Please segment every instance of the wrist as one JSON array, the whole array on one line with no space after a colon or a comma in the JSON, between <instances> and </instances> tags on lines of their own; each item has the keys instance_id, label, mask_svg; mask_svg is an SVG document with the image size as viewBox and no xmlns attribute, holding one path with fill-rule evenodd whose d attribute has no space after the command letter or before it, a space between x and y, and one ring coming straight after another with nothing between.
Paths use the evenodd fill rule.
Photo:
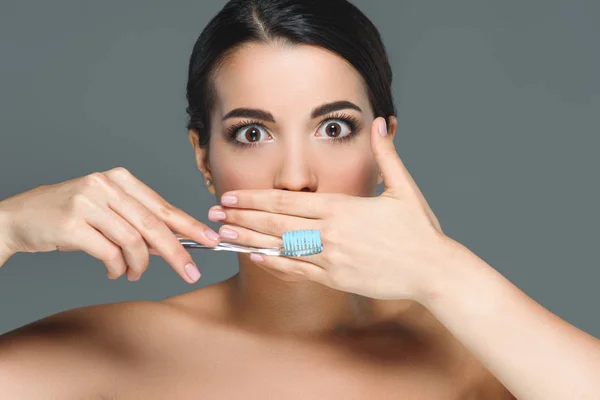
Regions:
<instances>
[{"instance_id":1,"label":"wrist","mask_svg":"<svg viewBox=\"0 0 600 400\"><path fill-rule=\"evenodd\" d=\"M14 253L10 248L8 239L9 235L10 226L9 219L9 215L7 211L3 209L1 201L0 204L0 268Z\"/></svg>"},{"instance_id":2,"label":"wrist","mask_svg":"<svg viewBox=\"0 0 600 400\"><path fill-rule=\"evenodd\" d=\"M453 297L465 290L465 286L476 285L482 271L483 264L487 265L465 246L449 237L444 235L441 239L436 258L433 267L429 269L428 276L424 279L419 292L419 297L417 301L427 308L431 310L437 303L446 301L449 297Z\"/></svg>"}]
</instances>

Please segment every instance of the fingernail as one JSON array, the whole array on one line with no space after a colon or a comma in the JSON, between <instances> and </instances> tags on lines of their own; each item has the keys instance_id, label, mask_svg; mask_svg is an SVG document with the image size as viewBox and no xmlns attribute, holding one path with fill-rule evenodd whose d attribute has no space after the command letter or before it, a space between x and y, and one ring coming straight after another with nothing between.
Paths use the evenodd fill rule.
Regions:
<instances>
[{"instance_id":1,"label":"fingernail","mask_svg":"<svg viewBox=\"0 0 600 400\"><path fill-rule=\"evenodd\" d=\"M208 238L213 241L215 241L219 240L220 237L219 234L211 230L206 230L205 233Z\"/></svg>"},{"instance_id":2,"label":"fingernail","mask_svg":"<svg viewBox=\"0 0 600 400\"><path fill-rule=\"evenodd\" d=\"M224 212L215 210L210 210L209 213L209 220L214 221L220 221L225 219L226 218L226 214Z\"/></svg>"},{"instance_id":3,"label":"fingernail","mask_svg":"<svg viewBox=\"0 0 600 400\"><path fill-rule=\"evenodd\" d=\"M384 137L388 135L386 122L384 118L381 118L379 122L379 132L380 136Z\"/></svg>"},{"instance_id":4,"label":"fingernail","mask_svg":"<svg viewBox=\"0 0 600 400\"><path fill-rule=\"evenodd\" d=\"M221 204L225 206L231 206L236 205L238 201L237 197L229 195L225 196L223 196L221 200Z\"/></svg>"},{"instance_id":5,"label":"fingernail","mask_svg":"<svg viewBox=\"0 0 600 400\"><path fill-rule=\"evenodd\" d=\"M200 277L200 272L197 267L194 264L190 263L185 266L185 271L189 278L194 282L198 281Z\"/></svg>"},{"instance_id":6,"label":"fingernail","mask_svg":"<svg viewBox=\"0 0 600 400\"><path fill-rule=\"evenodd\" d=\"M238 237L238 233L232 230L227 229L223 229L220 231L221 237L228 239L237 239Z\"/></svg>"},{"instance_id":7,"label":"fingernail","mask_svg":"<svg viewBox=\"0 0 600 400\"><path fill-rule=\"evenodd\" d=\"M128 280L132 282L138 281L141 277L141 275L136 276L128 277Z\"/></svg>"},{"instance_id":8,"label":"fingernail","mask_svg":"<svg viewBox=\"0 0 600 400\"><path fill-rule=\"evenodd\" d=\"M252 261L259 262L263 262L264 260L264 259L261 255L254 253L253 252L250 256L250 258Z\"/></svg>"}]
</instances>

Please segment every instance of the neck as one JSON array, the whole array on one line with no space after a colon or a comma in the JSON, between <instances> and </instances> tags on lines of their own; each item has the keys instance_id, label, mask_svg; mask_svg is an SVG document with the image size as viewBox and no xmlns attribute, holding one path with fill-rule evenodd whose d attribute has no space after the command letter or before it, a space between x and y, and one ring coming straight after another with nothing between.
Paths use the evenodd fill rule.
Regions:
<instances>
[{"instance_id":1,"label":"neck","mask_svg":"<svg viewBox=\"0 0 600 400\"><path fill-rule=\"evenodd\" d=\"M239 255L240 272L232 280L232 305L237 319L244 325L257 330L303 336L325 335L363 328L393 320L415 306L415 302L409 300L393 301L380 301L333 289L317 283L305 280L290 282L279 279L255 264L245 255Z\"/></svg>"}]
</instances>

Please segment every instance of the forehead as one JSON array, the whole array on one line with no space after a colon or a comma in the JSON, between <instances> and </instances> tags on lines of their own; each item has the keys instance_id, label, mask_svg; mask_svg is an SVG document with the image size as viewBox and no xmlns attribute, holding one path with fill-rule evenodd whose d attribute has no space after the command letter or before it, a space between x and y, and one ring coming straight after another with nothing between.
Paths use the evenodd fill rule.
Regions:
<instances>
[{"instance_id":1,"label":"forehead","mask_svg":"<svg viewBox=\"0 0 600 400\"><path fill-rule=\"evenodd\" d=\"M320 47L308 45L298 45L290 46L274 43L251 43L240 48L230 55L216 73L214 82L217 96L217 107L225 112L238 107L255 107L269 110L277 117L278 112L283 113L292 109L300 113L309 113L313 107L326 103L342 100L352 101L366 111L370 109L364 81L358 72L345 60L334 53Z\"/></svg>"}]
</instances>

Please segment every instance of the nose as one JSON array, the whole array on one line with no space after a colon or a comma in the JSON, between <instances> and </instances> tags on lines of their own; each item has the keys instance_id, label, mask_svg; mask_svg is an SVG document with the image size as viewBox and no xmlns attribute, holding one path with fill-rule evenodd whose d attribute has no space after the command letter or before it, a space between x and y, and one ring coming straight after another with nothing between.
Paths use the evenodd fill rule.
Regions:
<instances>
[{"instance_id":1,"label":"nose","mask_svg":"<svg viewBox=\"0 0 600 400\"><path fill-rule=\"evenodd\" d=\"M314 192L317 190L318 180L314 170L311 166L312 164L306 147L296 142L295 144L290 143L282 153L281 156L278 171L275 178L274 188L282 190L309 192Z\"/></svg>"}]
</instances>

